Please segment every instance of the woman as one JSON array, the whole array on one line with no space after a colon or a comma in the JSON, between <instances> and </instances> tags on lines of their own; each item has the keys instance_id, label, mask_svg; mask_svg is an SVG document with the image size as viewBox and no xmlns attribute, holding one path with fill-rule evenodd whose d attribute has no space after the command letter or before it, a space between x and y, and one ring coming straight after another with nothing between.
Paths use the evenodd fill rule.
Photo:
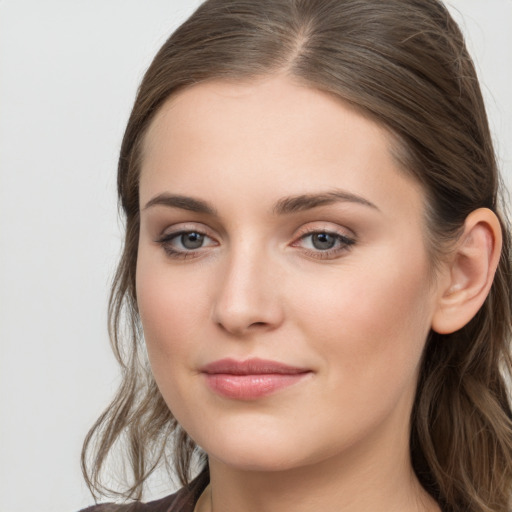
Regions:
<instances>
[{"instance_id":1,"label":"woman","mask_svg":"<svg viewBox=\"0 0 512 512\"><path fill-rule=\"evenodd\" d=\"M213 0L205 2L166 42L145 74L125 133L119 162L118 189L126 220L125 248L114 283L110 310L113 345L125 376L117 397L90 432L84 447L83 467L92 491L110 493L100 482L100 473L113 446L126 441L133 479L121 496L140 500L143 484L156 465L173 459L184 487L178 494L150 504L102 505L90 510L193 511L507 511L512 480L511 416L506 379L510 369L510 281L509 234L499 203L499 178L479 85L460 30L438 0L284 0L260 2ZM198 467L199 475L190 485L191 467Z\"/></svg>"}]
</instances>

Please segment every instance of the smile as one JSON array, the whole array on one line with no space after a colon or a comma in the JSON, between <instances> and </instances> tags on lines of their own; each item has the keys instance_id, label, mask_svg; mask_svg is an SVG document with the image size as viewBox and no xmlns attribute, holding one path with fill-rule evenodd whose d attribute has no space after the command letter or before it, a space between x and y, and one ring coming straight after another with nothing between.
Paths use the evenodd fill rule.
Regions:
<instances>
[{"instance_id":1,"label":"smile","mask_svg":"<svg viewBox=\"0 0 512 512\"><path fill-rule=\"evenodd\" d=\"M311 374L312 370L290 366L274 361L258 359L251 359L243 361L238 361L231 359L223 359L204 366L201 370L210 389L216 393L228 398L240 400L254 400L274 393L295 384Z\"/></svg>"}]
</instances>

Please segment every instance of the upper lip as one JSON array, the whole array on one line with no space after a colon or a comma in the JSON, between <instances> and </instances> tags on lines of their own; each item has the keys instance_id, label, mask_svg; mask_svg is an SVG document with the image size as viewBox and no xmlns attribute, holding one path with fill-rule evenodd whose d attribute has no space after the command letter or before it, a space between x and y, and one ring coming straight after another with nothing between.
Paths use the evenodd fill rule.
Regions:
<instances>
[{"instance_id":1,"label":"upper lip","mask_svg":"<svg viewBox=\"0 0 512 512\"><path fill-rule=\"evenodd\" d=\"M311 371L305 368L292 366L276 361L253 358L241 361L229 358L225 358L205 365L201 369L202 373L210 374L252 375L269 374L281 374L285 375L305 373Z\"/></svg>"}]
</instances>

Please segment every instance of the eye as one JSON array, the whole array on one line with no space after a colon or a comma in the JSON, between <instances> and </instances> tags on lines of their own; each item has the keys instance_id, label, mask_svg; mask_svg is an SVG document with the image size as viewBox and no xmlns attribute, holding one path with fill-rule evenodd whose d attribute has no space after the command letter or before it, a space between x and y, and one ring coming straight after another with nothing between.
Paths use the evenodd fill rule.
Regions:
<instances>
[{"instance_id":1,"label":"eye","mask_svg":"<svg viewBox=\"0 0 512 512\"><path fill-rule=\"evenodd\" d=\"M205 239L205 235L201 233L195 232L182 233L184 234L179 235L178 239L182 246L187 249L191 250L200 248L203 244Z\"/></svg>"},{"instance_id":2,"label":"eye","mask_svg":"<svg viewBox=\"0 0 512 512\"><path fill-rule=\"evenodd\" d=\"M325 250L332 249L336 245L337 239L336 235L329 233L316 233L309 235L311 238L311 243L314 248L320 250Z\"/></svg>"},{"instance_id":3,"label":"eye","mask_svg":"<svg viewBox=\"0 0 512 512\"><path fill-rule=\"evenodd\" d=\"M214 239L202 232L194 230L181 230L179 231L165 234L159 239L157 241L163 248L168 255L175 258L187 258L199 256L202 249L212 246L218 245Z\"/></svg>"},{"instance_id":4,"label":"eye","mask_svg":"<svg viewBox=\"0 0 512 512\"><path fill-rule=\"evenodd\" d=\"M291 246L302 248L307 255L313 257L323 259L334 259L340 256L350 249L351 246L355 244L355 239L334 231L323 231L318 230L305 233L296 241Z\"/></svg>"}]
</instances>

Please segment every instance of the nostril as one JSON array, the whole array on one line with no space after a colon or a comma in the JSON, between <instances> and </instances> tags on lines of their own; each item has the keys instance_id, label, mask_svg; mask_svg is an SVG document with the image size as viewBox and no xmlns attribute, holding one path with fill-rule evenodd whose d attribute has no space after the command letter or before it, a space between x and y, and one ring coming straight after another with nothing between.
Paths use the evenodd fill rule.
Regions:
<instances>
[{"instance_id":1,"label":"nostril","mask_svg":"<svg viewBox=\"0 0 512 512\"><path fill-rule=\"evenodd\" d=\"M250 327L264 326L267 324L264 322L255 322L251 324Z\"/></svg>"}]
</instances>

